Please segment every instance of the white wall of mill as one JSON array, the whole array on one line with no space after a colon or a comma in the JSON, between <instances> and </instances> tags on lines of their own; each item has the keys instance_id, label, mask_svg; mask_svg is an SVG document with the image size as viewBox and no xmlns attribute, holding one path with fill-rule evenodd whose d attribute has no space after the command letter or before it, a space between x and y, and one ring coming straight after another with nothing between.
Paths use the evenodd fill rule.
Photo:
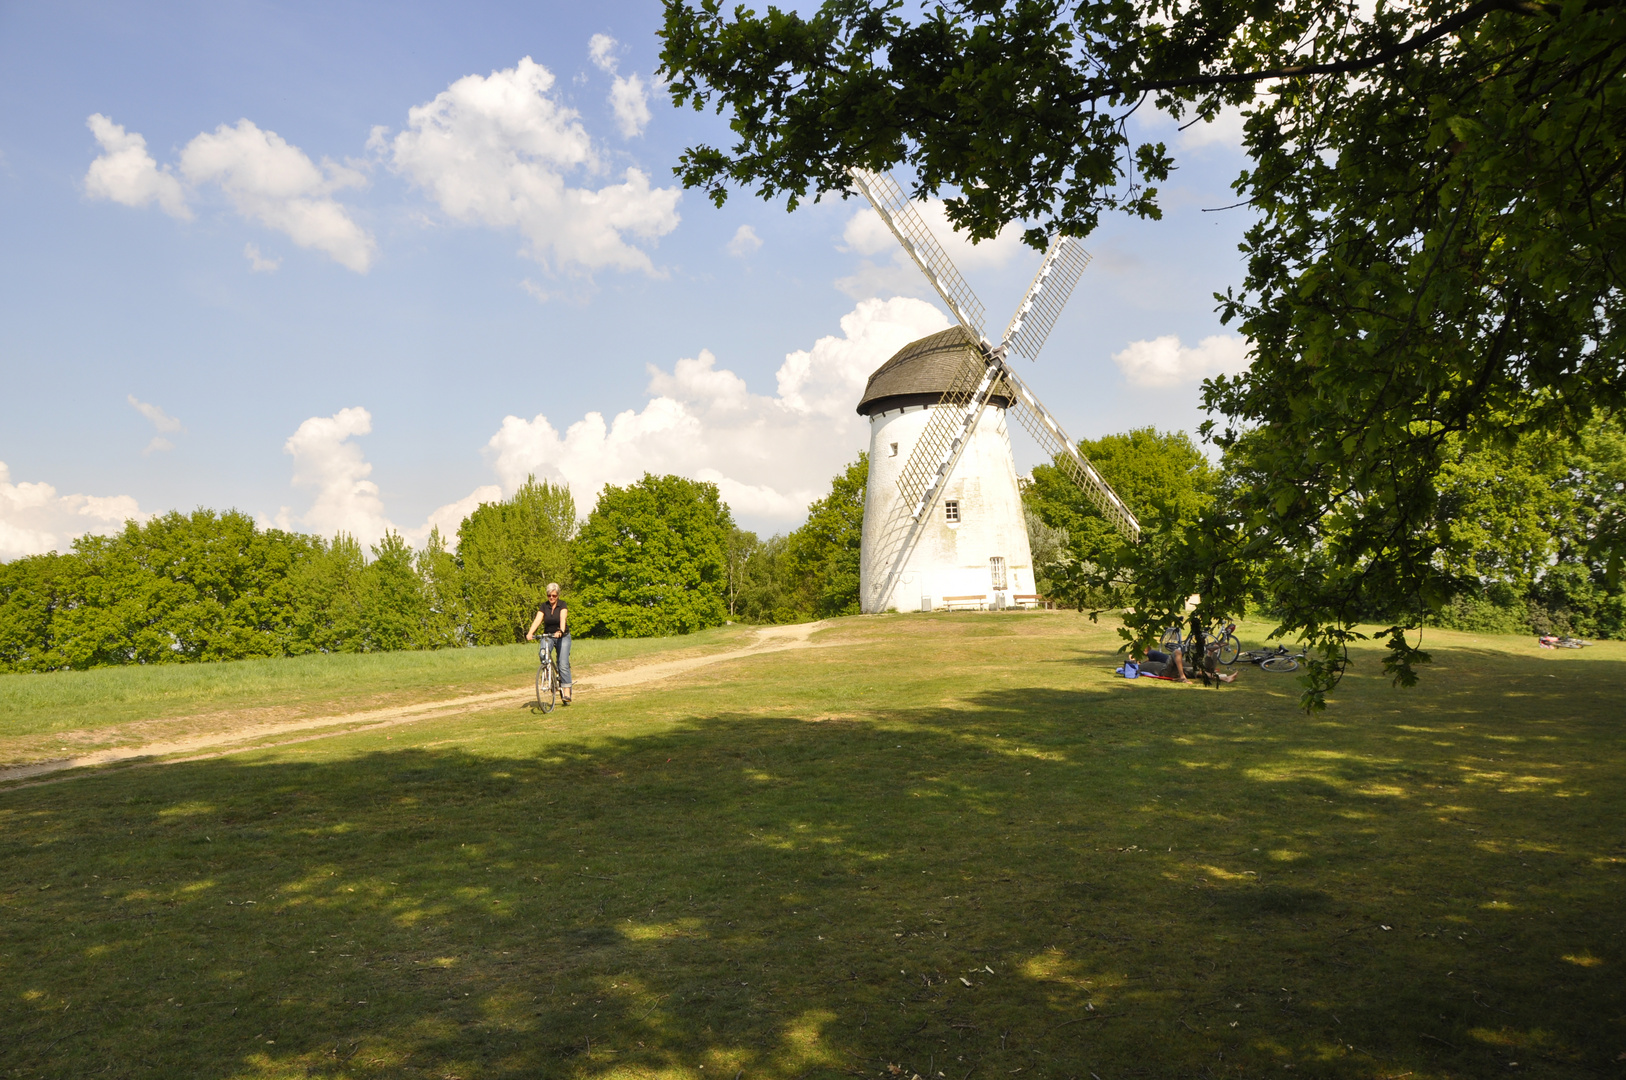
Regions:
<instances>
[{"instance_id":1,"label":"white wall of mill","mask_svg":"<svg viewBox=\"0 0 1626 1080\"><path fill-rule=\"evenodd\" d=\"M862 608L867 613L889 610L918 611L927 597L932 607L942 608L945 596L987 595L994 602L990 562L996 556L1006 560L1006 597L1035 592L1031 555L1004 410L990 407L985 411L969 444L939 498L890 596L880 596L893 555L911 523L898 489L898 475L924 430L932 408L919 406L870 416L869 468L862 542L861 585ZM947 523L944 502L955 499L961 508L959 525Z\"/></svg>"}]
</instances>

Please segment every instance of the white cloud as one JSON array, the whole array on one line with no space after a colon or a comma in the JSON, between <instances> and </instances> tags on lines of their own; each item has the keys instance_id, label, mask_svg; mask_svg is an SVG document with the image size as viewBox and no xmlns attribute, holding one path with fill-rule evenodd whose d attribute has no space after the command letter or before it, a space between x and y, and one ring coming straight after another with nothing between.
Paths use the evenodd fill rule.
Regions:
<instances>
[{"instance_id":1,"label":"white cloud","mask_svg":"<svg viewBox=\"0 0 1626 1080\"><path fill-rule=\"evenodd\" d=\"M161 171L147 150L144 136L129 132L98 112L88 117L87 124L102 148L102 154L91 163L85 178L85 191L93 197L107 199L132 207L142 207L156 201L165 212L178 219L190 220L193 215L187 204L185 191L180 181L166 170Z\"/></svg>"},{"instance_id":2,"label":"white cloud","mask_svg":"<svg viewBox=\"0 0 1626 1080\"><path fill-rule=\"evenodd\" d=\"M180 153L179 169L189 185L218 184L240 214L289 236L297 245L321 251L353 271L366 272L374 255L375 242L332 197L333 191L364 185L367 179L358 170L324 159L320 167L274 132L264 131L245 118L234 126L220 125L214 132L198 134ZM186 187L165 167L160 171L138 133L130 133L101 114L94 114L86 121L105 152L91 164L85 180L87 193L138 208L156 200L173 217L191 219ZM252 243L244 250L254 270L274 270L281 260L263 260Z\"/></svg>"},{"instance_id":3,"label":"white cloud","mask_svg":"<svg viewBox=\"0 0 1626 1080\"><path fill-rule=\"evenodd\" d=\"M140 401L132 393L126 398L132 406L152 423L158 432L176 432L182 430L182 425L179 420L166 414L163 409L156 405Z\"/></svg>"},{"instance_id":4,"label":"white cloud","mask_svg":"<svg viewBox=\"0 0 1626 1080\"><path fill-rule=\"evenodd\" d=\"M365 177L354 169L325 160L320 167L274 132L264 131L245 118L234 126L220 125L214 132L197 135L182 151L179 167L192 184L217 183L241 214L289 236L299 246L321 251L351 270L363 273L369 269L376 245L372 237L351 219L346 209L331 197L334 191L365 184Z\"/></svg>"},{"instance_id":5,"label":"white cloud","mask_svg":"<svg viewBox=\"0 0 1626 1080\"><path fill-rule=\"evenodd\" d=\"M302 516L293 517L286 506L268 523L282 529L302 528L327 538L347 531L365 546L376 544L388 530L398 531L412 546L423 547L433 526L437 527L449 545L455 546L458 526L482 503L500 501L504 492L496 485L481 485L467 496L433 510L418 528L398 529L386 515L378 486L369 479L373 468L353 438L372 432L372 418L368 409L352 406L327 417L313 417L304 421L286 443L284 450L295 458L294 485L316 489L312 505Z\"/></svg>"},{"instance_id":6,"label":"white cloud","mask_svg":"<svg viewBox=\"0 0 1626 1080\"><path fill-rule=\"evenodd\" d=\"M609 35L599 33L592 36L589 43L589 55L593 64L609 75L617 71L617 61L615 55L618 45L617 40Z\"/></svg>"},{"instance_id":7,"label":"white cloud","mask_svg":"<svg viewBox=\"0 0 1626 1080\"><path fill-rule=\"evenodd\" d=\"M1150 138L1166 138L1178 152L1191 152L1213 146L1242 151L1246 118L1243 111L1256 112L1272 100L1278 81L1272 80L1258 84L1255 98L1247 105L1224 105L1212 121L1197 120L1189 110L1178 120L1162 110L1150 110L1143 114L1143 123Z\"/></svg>"},{"instance_id":8,"label":"white cloud","mask_svg":"<svg viewBox=\"0 0 1626 1080\"><path fill-rule=\"evenodd\" d=\"M131 393L126 399L132 406L152 423L158 432L177 432L182 430L181 421L168 415L158 406L140 401ZM170 450L174 445L170 440L156 434L143 450L143 455Z\"/></svg>"},{"instance_id":9,"label":"white cloud","mask_svg":"<svg viewBox=\"0 0 1626 1080\"><path fill-rule=\"evenodd\" d=\"M263 256L257 245L251 242L245 245L244 254L250 264L251 271L269 273L274 272L279 268L282 261L280 257L270 258Z\"/></svg>"},{"instance_id":10,"label":"white cloud","mask_svg":"<svg viewBox=\"0 0 1626 1080\"><path fill-rule=\"evenodd\" d=\"M330 417L313 417L303 422L283 447L295 460L294 485L316 489L312 506L298 521L304 528L327 538L346 531L366 545L376 543L394 525L386 518L377 485L369 479L373 466L365 461L361 448L351 438L371 433L372 417L364 407L345 408ZM279 526L287 529L292 525L285 512L277 517Z\"/></svg>"},{"instance_id":11,"label":"white cloud","mask_svg":"<svg viewBox=\"0 0 1626 1080\"><path fill-rule=\"evenodd\" d=\"M762 241L751 225L740 225L725 249L729 254L738 257L743 257L753 254L762 247Z\"/></svg>"},{"instance_id":12,"label":"white cloud","mask_svg":"<svg viewBox=\"0 0 1626 1080\"><path fill-rule=\"evenodd\" d=\"M593 64L605 73L614 77L609 99L619 130L624 139L639 136L651 119L647 89L641 77L636 74L623 77L617 75L618 63L616 53L620 46L614 37L600 33L592 36L589 43L589 56Z\"/></svg>"},{"instance_id":13,"label":"white cloud","mask_svg":"<svg viewBox=\"0 0 1626 1080\"><path fill-rule=\"evenodd\" d=\"M526 57L513 68L459 79L430 102L409 109L409 126L391 141L391 165L429 193L447 215L462 222L518 231L527 241L529 256L560 269L612 268L656 272L647 253L628 242L628 237L651 242L677 228L679 188L653 188L646 173L629 167L621 182L594 189L567 186L566 171L597 172L602 166L577 113L549 96L556 79L549 70Z\"/></svg>"},{"instance_id":14,"label":"white cloud","mask_svg":"<svg viewBox=\"0 0 1626 1080\"><path fill-rule=\"evenodd\" d=\"M630 138L640 135L651 119L647 98L647 88L639 75L635 73L624 77L617 76L613 81L609 100L616 118L619 131L623 137Z\"/></svg>"},{"instance_id":15,"label":"white cloud","mask_svg":"<svg viewBox=\"0 0 1626 1080\"><path fill-rule=\"evenodd\" d=\"M484 485L477 488L467 496L438 508L430 513L421 528L404 530L403 537L416 547L424 547L432 528L439 528L442 538L448 547L456 548L458 529L464 520L484 503L499 502L503 497L502 489L495 485Z\"/></svg>"},{"instance_id":16,"label":"white cloud","mask_svg":"<svg viewBox=\"0 0 1626 1080\"><path fill-rule=\"evenodd\" d=\"M1249 362L1247 340L1235 335L1215 335L1205 338L1195 347L1184 347L1176 335L1165 335L1154 339L1132 342L1123 350L1113 355L1112 359L1130 384L1145 387L1165 387L1197 382L1219 374L1235 374L1246 369Z\"/></svg>"},{"instance_id":17,"label":"white cloud","mask_svg":"<svg viewBox=\"0 0 1626 1080\"><path fill-rule=\"evenodd\" d=\"M645 472L675 473L715 483L738 516L780 528L796 525L811 501L824 493L831 477L867 445L867 426L854 410L870 373L905 344L949 325L937 308L915 299L865 300L841 320L842 335L820 338L810 349L789 353L777 373L777 396L754 394L737 374L719 367L709 351L677 361L670 371L650 366L649 399L641 410L621 412L607 423L602 413L591 412L561 432L542 414L529 421L509 415L487 445L487 454L505 490L512 492L530 475L571 486L580 513L587 514L604 485L633 483Z\"/></svg>"},{"instance_id":18,"label":"white cloud","mask_svg":"<svg viewBox=\"0 0 1626 1080\"><path fill-rule=\"evenodd\" d=\"M930 297L936 294L877 212L867 205L853 214L843 230L843 250L865 257L853 275L836 280L835 287L855 300L890 293ZM930 199L914 203L933 235L962 274L1003 267L1020 254L1030 251L1022 242L1022 228L1013 222L992 239L973 244L967 236L952 229L943 200ZM871 257L884 254L890 257L879 264Z\"/></svg>"},{"instance_id":19,"label":"white cloud","mask_svg":"<svg viewBox=\"0 0 1626 1080\"><path fill-rule=\"evenodd\" d=\"M60 496L51 484L40 482L12 483L8 466L0 461L0 561L57 550L64 551L75 537L90 533L105 535L119 531L126 520L146 521L154 516L141 511L135 499L129 496L98 497L79 494Z\"/></svg>"},{"instance_id":20,"label":"white cloud","mask_svg":"<svg viewBox=\"0 0 1626 1080\"><path fill-rule=\"evenodd\" d=\"M1243 144L1245 117L1238 106L1228 105L1223 107L1213 121L1198 121L1179 133L1178 145L1181 150L1189 151L1217 144L1239 150Z\"/></svg>"}]
</instances>

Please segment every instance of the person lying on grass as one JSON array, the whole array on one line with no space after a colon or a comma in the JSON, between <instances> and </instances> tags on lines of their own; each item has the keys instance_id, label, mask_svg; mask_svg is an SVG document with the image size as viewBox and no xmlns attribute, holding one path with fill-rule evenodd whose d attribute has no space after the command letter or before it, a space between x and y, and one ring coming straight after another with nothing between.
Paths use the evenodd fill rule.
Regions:
<instances>
[{"instance_id":1,"label":"person lying on grass","mask_svg":"<svg viewBox=\"0 0 1626 1080\"><path fill-rule=\"evenodd\" d=\"M1189 681L1184 668L1183 652L1177 651L1171 655L1155 649L1147 650L1146 659L1138 666L1142 675L1183 683ZM1235 682L1236 673L1221 673L1217 671L1217 657L1220 647L1217 643L1208 645L1205 651L1204 667L1209 675L1223 683Z\"/></svg>"}]
</instances>

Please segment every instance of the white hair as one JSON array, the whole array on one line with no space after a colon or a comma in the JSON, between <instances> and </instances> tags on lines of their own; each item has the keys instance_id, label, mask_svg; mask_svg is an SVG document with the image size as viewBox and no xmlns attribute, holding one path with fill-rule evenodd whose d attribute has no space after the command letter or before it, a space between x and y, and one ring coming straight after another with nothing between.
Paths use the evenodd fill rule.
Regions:
<instances>
[{"instance_id":1,"label":"white hair","mask_svg":"<svg viewBox=\"0 0 1626 1080\"><path fill-rule=\"evenodd\" d=\"M551 582L546 585L545 591L548 593L552 593L560 591L560 585L555 582Z\"/></svg>"}]
</instances>

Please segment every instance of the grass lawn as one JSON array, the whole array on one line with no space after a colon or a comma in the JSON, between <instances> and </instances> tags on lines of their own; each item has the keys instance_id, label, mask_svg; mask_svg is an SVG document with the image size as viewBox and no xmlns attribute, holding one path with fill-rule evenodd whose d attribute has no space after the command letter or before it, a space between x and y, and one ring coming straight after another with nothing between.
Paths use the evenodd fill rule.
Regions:
<instances>
[{"instance_id":1,"label":"grass lawn","mask_svg":"<svg viewBox=\"0 0 1626 1080\"><path fill-rule=\"evenodd\" d=\"M0 792L0 1077L552 1077L1028 1079L1298 1075L1321 1077L1626 1077L1626 645L1541 654L1530 640L1428 632L1437 663L1415 691L1392 690L1369 649L1323 715L1301 714L1295 678L1246 670L1236 686L1215 690L1112 678L1116 635L1067 612L845 619L801 649L716 664L666 684L596 695L542 718L511 710Z\"/></svg>"},{"instance_id":2,"label":"grass lawn","mask_svg":"<svg viewBox=\"0 0 1626 1080\"><path fill-rule=\"evenodd\" d=\"M414 703L527 685L535 671L537 645L339 655L316 655L210 664L193 663L0 676L0 764L51 759L59 749L77 752L238 726L246 722L269 722ZM749 628L734 625L680 637L573 641L573 671L584 676L662 653L664 658L737 648L749 637ZM49 737L64 732L76 733L66 745Z\"/></svg>"}]
</instances>

